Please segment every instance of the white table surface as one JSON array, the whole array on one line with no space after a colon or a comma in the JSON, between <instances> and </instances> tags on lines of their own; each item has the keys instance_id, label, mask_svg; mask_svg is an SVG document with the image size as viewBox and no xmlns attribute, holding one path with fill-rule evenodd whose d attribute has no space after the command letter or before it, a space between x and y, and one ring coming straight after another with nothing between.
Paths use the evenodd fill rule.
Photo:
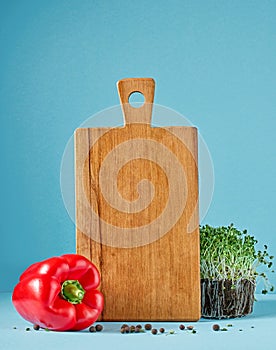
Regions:
<instances>
[{"instance_id":1,"label":"white table surface","mask_svg":"<svg viewBox=\"0 0 276 350\"><path fill-rule=\"evenodd\" d=\"M202 319L195 323L182 322L186 325L193 325L198 333L192 334L187 331L181 331L178 329L179 323L152 323L155 328L163 327L167 330L173 329L177 332L172 335L161 334L153 335L150 332L138 334L120 334L120 327L123 322L119 323L101 322L104 327L103 332L91 333L86 330L79 332L48 332L44 330L35 331L30 324L19 316L13 307L11 300L11 293L0 293L0 349L7 350L24 349L35 349L39 350L48 349L65 349L69 350L74 349L110 349L114 350L135 349L190 349L194 350L199 349L224 349L222 350L246 349L251 350L256 349L260 350L265 349L276 349L276 295L274 294L264 296L260 294L256 296L258 300L255 304L253 313L243 318L226 320L210 320ZM222 328L231 323L233 327L227 327L228 331L213 332L212 327L213 323L218 323ZM31 328L31 331L26 331L27 326Z\"/></svg>"}]
</instances>

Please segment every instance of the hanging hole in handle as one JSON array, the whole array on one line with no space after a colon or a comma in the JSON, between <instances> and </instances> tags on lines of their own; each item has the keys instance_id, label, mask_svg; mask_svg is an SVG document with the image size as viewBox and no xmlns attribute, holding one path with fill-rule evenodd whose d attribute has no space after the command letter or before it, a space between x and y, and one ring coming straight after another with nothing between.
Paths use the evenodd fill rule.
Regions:
<instances>
[{"instance_id":1,"label":"hanging hole in handle","mask_svg":"<svg viewBox=\"0 0 276 350\"><path fill-rule=\"evenodd\" d=\"M130 107L139 108L143 106L145 102L145 98L143 94L141 92L137 91L135 91L130 94L128 98L128 103L132 106Z\"/></svg>"}]
</instances>

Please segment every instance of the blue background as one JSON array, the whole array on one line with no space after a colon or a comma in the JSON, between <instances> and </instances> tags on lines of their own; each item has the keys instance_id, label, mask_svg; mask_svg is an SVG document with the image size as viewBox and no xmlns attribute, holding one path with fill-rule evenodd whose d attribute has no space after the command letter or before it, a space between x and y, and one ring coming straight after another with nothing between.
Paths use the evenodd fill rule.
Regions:
<instances>
[{"instance_id":1,"label":"blue background","mask_svg":"<svg viewBox=\"0 0 276 350\"><path fill-rule=\"evenodd\" d=\"M263 243L267 243L272 253L276 252L275 222L276 168L275 136L276 122L275 86L276 80L276 1L144 1L107 1L65 0L32 1L0 0L0 42L1 188L1 221L0 291L11 291L21 272L31 263L55 255L75 251L75 230L63 204L59 182L61 158L66 144L73 132L85 119L103 109L118 104L115 82L124 77L153 77L157 84L155 102L173 108L189 118L198 128L208 145L213 159L215 172L215 189L212 205L204 221L214 225L226 225L233 221L238 228L247 228ZM270 280L276 284L275 275Z\"/></svg>"}]
</instances>

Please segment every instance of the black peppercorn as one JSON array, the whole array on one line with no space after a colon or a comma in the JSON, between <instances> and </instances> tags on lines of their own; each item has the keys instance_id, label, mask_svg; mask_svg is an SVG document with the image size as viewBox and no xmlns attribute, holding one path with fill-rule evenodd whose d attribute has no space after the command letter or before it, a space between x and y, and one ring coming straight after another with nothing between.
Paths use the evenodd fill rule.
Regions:
<instances>
[{"instance_id":1,"label":"black peppercorn","mask_svg":"<svg viewBox=\"0 0 276 350\"><path fill-rule=\"evenodd\" d=\"M41 327L37 324L34 324L33 327L34 330L38 331L40 328Z\"/></svg>"},{"instance_id":2,"label":"black peppercorn","mask_svg":"<svg viewBox=\"0 0 276 350\"><path fill-rule=\"evenodd\" d=\"M101 324L97 324L95 328L97 332L99 332L103 330L103 326Z\"/></svg>"},{"instance_id":3,"label":"black peppercorn","mask_svg":"<svg viewBox=\"0 0 276 350\"><path fill-rule=\"evenodd\" d=\"M158 330L154 328L151 330L151 332L154 336L155 335L158 333Z\"/></svg>"},{"instance_id":4,"label":"black peppercorn","mask_svg":"<svg viewBox=\"0 0 276 350\"><path fill-rule=\"evenodd\" d=\"M186 327L182 324L180 324L179 327L180 330L184 330L185 328Z\"/></svg>"},{"instance_id":5,"label":"black peppercorn","mask_svg":"<svg viewBox=\"0 0 276 350\"><path fill-rule=\"evenodd\" d=\"M89 328L89 332L96 332L96 330L95 326L90 326Z\"/></svg>"},{"instance_id":6,"label":"black peppercorn","mask_svg":"<svg viewBox=\"0 0 276 350\"><path fill-rule=\"evenodd\" d=\"M151 330L152 329L152 325L150 324L145 324L145 329L147 330Z\"/></svg>"},{"instance_id":7,"label":"black peppercorn","mask_svg":"<svg viewBox=\"0 0 276 350\"><path fill-rule=\"evenodd\" d=\"M212 328L213 328L214 331L219 331L220 330L220 326L218 324L214 324Z\"/></svg>"},{"instance_id":8,"label":"black peppercorn","mask_svg":"<svg viewBox=\"0 0 276 350\"><path fill-rule=\"evenodd\" d=\"M165 330L162 326L159 330L160 333L164 333L165 331Z\"/></svg>"}]
</instances>

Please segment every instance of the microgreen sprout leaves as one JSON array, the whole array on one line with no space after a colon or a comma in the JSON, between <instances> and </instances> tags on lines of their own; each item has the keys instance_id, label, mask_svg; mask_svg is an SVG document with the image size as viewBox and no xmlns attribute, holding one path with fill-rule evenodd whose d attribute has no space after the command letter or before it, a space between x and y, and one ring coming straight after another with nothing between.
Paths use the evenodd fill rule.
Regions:
<instances>
[{"instance_id":1,"label":"microgreen sprout leaves","mask_svg":"<svg viewBox=\"0 0 276 350\"><path fill-rule=\"evenodd\" d=\"M231 280L234 285L243 279L247 279L255 284L258 280L262 280L264 284L263 295L269 291L273 291L274 287L269 282L266 273L257 271L258 267L262 266L271 271L273 256L268 253L268 246L264 244L264 250L256 250L257 240L245 230L241 231L235 228L232 223L228 226L214 227L207 225L200 227L200 252L201 274L201 279L220 280Z\"/></svg>"}]
</instances>

